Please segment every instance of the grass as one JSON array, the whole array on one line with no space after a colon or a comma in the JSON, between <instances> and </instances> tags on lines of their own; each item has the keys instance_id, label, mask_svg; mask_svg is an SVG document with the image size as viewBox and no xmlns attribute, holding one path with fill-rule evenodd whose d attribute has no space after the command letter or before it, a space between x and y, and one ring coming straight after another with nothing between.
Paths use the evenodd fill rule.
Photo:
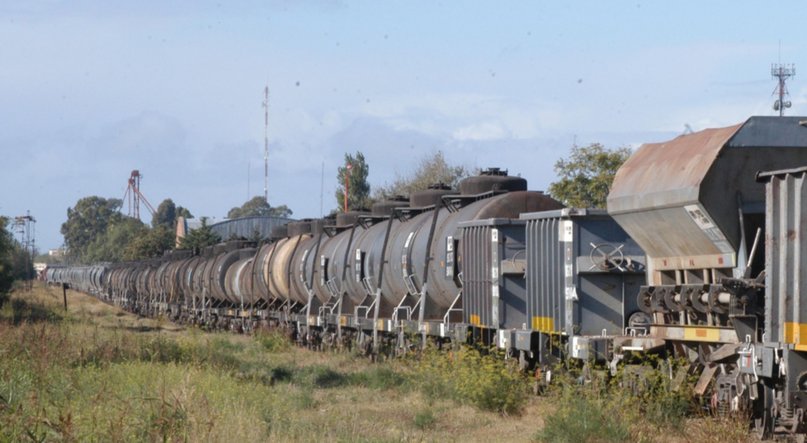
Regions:
<instances>
[{"instance_id":1,"label":"grass","mask_svg":"<svg viewBox=\"0 0 807 443\"><path fill-rule=\"evenodd\" d=\"M642 403L622 404L659 418L644 422L631 413L613 414L613 408L628 400L623 396L601 395L602 390L562 382L544 397L529 396L530 381L497 355L467 349L451 352L426 351L421 357L376 364L347 353L314 352L296 347L281 333L262 331L251 336L209 332L179 326L160 319L140 318L70 290L68 311L63 311L61 290L37 285L29 292L16 291L0 309L0 441L282 441L591 441L646 440L681 441L697 436L697 441L742 440L747 433L734 423L688 417L667 405L654 412ZM577 420L582 412L585 425Z\"/></svg>"}]
</instances>

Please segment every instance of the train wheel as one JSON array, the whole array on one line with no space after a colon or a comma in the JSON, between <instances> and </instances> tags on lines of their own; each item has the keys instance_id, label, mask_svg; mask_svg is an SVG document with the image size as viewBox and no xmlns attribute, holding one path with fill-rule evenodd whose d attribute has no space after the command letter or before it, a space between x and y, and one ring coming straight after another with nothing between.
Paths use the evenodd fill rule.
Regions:
<instances>
[{"instance_id":1,"label":"train wheel","mask_svg":"<svg viewBox=\"0 0 807 443\"><path fill-rule=\"evenodd\" d=\"M529 369L532 365L532 363L527 355L527 351L521 350L518 355L519 359L519 369L521 372L525 372L529 370Z\"/></svg>"}]
</instances>

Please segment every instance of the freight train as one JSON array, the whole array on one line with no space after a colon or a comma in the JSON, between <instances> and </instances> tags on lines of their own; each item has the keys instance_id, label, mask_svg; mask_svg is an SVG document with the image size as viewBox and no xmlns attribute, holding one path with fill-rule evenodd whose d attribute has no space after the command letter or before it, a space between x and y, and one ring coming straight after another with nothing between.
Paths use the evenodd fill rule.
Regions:
<instances>
[{"instance_id":1,"label":"freight train","mask_svg":"<svg viewBox=\"0 0 807 443\"><path fill-rule=\"evenodd\" d=\"M801 304L802 286L807 284L807 267L801 263L801 252L806 251L807 200L807 117L752 117L739 125L682 135L666 142L642 145L616 173L605 210L568 208L541 192L527 190L526 180L494 168L462 181L456 191L439 185L402 199L380 202L367 213L347 212L330 219L296 221L277 229L262 242L230 241L198 251L172 251L161 258L132 263L48 269L48 282L63 283L143 315L164 315L189 323L246 330L265 325L287 327L301 342L311 346L360 347L371 354L408 351L431 341L439 346L471 341L499 347L526 368L548 369L561 358L604 363L614 371L625 362L653 354L685 358L698 378L693 389L718 411L741 411L750 415L760 436L804 433L807 402L807 299Z\"/></svg>"}]
</instances>

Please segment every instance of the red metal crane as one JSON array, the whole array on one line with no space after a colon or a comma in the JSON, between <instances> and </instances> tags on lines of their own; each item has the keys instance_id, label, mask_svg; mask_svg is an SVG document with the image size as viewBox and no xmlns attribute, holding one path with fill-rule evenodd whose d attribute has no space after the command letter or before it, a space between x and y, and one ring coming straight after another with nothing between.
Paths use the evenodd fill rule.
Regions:
<instances>
[{"instance_id":1,"label":"red metal crane","mask_svg":"<svg viewBox=\"0 0 807 443\"><path fill-rule=\"evenodd\" d=\"M152 215L153 216L156 211L146 198L140 191L140 183L142 176L140 175L139 170L133 170L128 180L127 190L124 195L123 200L128 202L129 216L135 218L140 219L140 206L141 200Z\"/></svg>"}]
</instances>

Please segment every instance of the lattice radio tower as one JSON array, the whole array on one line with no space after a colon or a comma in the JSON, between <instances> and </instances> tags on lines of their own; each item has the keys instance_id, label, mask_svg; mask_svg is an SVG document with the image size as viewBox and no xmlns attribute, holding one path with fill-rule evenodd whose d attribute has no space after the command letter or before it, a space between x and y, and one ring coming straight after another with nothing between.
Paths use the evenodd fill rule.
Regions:
<instances>
[{"instance_id":1,"label":"lattice radio tower","mask_svg":"<svg viewBox=\"0 0 807 443\"><path fill-rule=\"evenodd\" d=\"M265 116L264 151L264 197L268 205L268 155L269 151L268 142L268 120L269 98L269 89L267 84L264 90L264 100L262 104L265 112L264 118Z\"/></svg>"},{"instance_id":2,"label":"lattice radio tower","mask_svg":"<svg viewBox=\"0 0 807 443\"><path fill-rule=\"evenodd\" d=\"M778 83L773 95L779 95L773 105L773 109L779 112L779 116L784 116L784 108L789 108L793 105L789 100L785 101L785 97L790 95L789 94L786 87L786 81L795 75L795 68L794 64L785 64L777 63L771 65L771 73L772 77L778 79Z\"/></svg>"},{"instance_id":3,"label":"lattice radio tower","mask_svg":"<svg viewBox=\"0 0 807 443\"><path fill-rule=\"evenodd\" d=\"M26 253L26 258L29 270L32 272L32 265L35 254L35 226L36 220L30 213L30 211L26 211L26 215L22 216L18 216L14 218L13 228L18 237L20 245ZM34 275L28 275L26 280L33 280Z\"/></svg>"}]
</instances>

